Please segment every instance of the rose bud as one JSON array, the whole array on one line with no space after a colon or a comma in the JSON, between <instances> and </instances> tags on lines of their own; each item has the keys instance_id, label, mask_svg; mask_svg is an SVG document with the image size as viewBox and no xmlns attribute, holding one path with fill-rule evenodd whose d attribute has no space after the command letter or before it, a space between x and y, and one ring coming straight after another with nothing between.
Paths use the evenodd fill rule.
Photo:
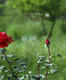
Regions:
<instances>
[{"instance_id":1,"label":"rose bud","mask_svg":"<svg viewBox=\"0 0 66 80\"><path fill-rule=\"evenodd\" d=\"M46 42L47 47L50 43L50 40L46 39L45 44Z\"/></svg>"}]
</instances>

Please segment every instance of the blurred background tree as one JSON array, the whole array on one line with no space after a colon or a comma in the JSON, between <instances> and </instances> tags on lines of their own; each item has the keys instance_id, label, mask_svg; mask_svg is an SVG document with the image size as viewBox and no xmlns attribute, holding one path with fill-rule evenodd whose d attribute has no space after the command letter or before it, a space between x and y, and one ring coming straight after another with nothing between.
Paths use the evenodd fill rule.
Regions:
<instances>
[{"instance_id":1,"label":"blurred background tree","mask_svg":"<svg viewBox=\"0 0 66 80\"><path fill-rule=\"evenodd\" d=\"M21 31L17 33L17 31L14 31L15 29L14 28L16 28L17 29L17 24L18 26L23 26L23 27L19 27L19 28L23 31L24 29L23 27L25 27L26 28L25 25L22 25L28 21L28 19L33 20L33 21L39 21L40 24L41 24L41 27L38 27L39 29L38 29L39 31L38 31L38 35L41 35L44 32L45 35L47 33L47 27L45 26L44 20L45 20L45 14L48 13L50 15L50 18L48 18L48 20L53 21L54 17L56 17L56 18L60 18L60 17L65 16L65 13L66 13L65 11L66 11L66 8L65 5L64 5L66 1L65 0L43 0L42 2L41 0L0 0L0 31L5 31L8 32L9 28L12 28L11 30L14 30L10 32L13 32L14 31L14 34L12 33L14 35L16 36L15 34L18 34L19 33L20 34L21 33ZM29 26L33 26L30 24L30 21L28 22L29 23L29 25L27 26L28 28L27 29L31 28ZM24 33L23 33L20 35L25 34L25 32L27 32L28 31L30 33L29 30L26 31L24 31ZM14 27L13 24L15 25L16 24L16 26ZM10 27L13 26L14 28ZM37 26L35 25L36 28ZM34 24L34 23L33 24ZM23 29L23 30L22 30ZM16 32L16 33L15 33ZM33 34L33 33L32 34Z\"/></svg>"},{"instance_id":2,"label":"blurred background tree","mask_svg":"<svg viewBox=\"0 0 66 80\"><path fill-rule=\"evenodd\" d=\"M22 24L23 27L23 24L25 23L27 23L25 22L29 20L27 19L35 20L33 21L38 20L41 24L41 28L39 27L37 28L40 28L40 35L41 35L43 31L45 35L47 31L46 28L46 26L44 24L45 14L48 13L49 13L50 17L49 20L53 20L54 16L57 17L57 18L62 16L65 12L65 7L62 5L66 2L63 2L66 0L42 0L44 1L38 0L5 0L0 2L4 2L0 4L3 6L1 7L5 7L0 9L3 10L2 15L4 14L5 15L0 17L2 18L0 18L2 22L0 23L2 27L5 25L4 29L3 30L3 31L6 30L7 32L9 31L5 29L6 27L10 27L11 28L10 26L14 24L18 24L16 25L21 26L20 24ZM20 26L20 28L24 30L22 26L21 28ZM18 26L14 27L17 29L16 27ZM29 25L28 28L29 30ZM2 31L1 28L0 30ZM3 25L2 23L3 21Z\"/></svg>"}]
</instances>

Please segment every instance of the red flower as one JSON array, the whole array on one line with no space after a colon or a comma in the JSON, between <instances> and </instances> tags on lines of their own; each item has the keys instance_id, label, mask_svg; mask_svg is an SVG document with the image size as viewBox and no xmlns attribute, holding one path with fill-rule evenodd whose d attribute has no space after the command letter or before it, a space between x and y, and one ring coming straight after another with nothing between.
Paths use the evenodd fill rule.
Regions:
<instances>
[{"instance_id":1,"label":"red flower","mask_svg":"<svg viewBox=\"0 0 66 80\"><path fill-rule=\"evenodd\" d=\"M12 37L8 36L6 33L7 32L0 32L0 48L4 48L7 47L9 43L13 42Z\"/></svg>"},{"instance_id":2,"label":"red flower","mask_svg":"<svg viewBox=\"0 0 66 80\"><path fill-rule=\"evenodd\" d=\"M50 40L46 39L45 44L46 42L47 47L50 43Z\"/></svg>"}]
</instances>

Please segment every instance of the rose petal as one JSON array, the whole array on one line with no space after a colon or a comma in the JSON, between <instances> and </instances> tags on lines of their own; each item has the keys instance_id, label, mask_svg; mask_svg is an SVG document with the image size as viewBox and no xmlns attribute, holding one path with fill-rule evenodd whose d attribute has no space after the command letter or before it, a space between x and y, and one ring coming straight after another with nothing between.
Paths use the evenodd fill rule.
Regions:
<instances>
[{"instance_id":1,"label":"rose petal","mask_svg":"<svg viewBox=\"0 0 66 80\"><path fill-rule=\"evenodd\" d=\"M13 42L13 41L12 37L9 36L5 33L7 32L0 32L0 48L2 48L7 47L9 43Z\"/></svg>"},{"instance_id":2,"label":"rose petal","mask_svg":"<svg viewBox=\"0 0 66 80\"><path fill-rule=\"evenodd\" d=\"M9 44L10 43L14 41L12 38L12 37L9 36L8 39Z\"/></svg>"},{"instance_id":3,"label":"rose petal","mask_svg":"<svg viewBox=\"0 0 66 80\"><path fill-rule=\"evenodd\" d=\"M8 43L2 43L1 45L0 43L0 48L4 48L8 46Z\"/></svg>"}]
</instances>

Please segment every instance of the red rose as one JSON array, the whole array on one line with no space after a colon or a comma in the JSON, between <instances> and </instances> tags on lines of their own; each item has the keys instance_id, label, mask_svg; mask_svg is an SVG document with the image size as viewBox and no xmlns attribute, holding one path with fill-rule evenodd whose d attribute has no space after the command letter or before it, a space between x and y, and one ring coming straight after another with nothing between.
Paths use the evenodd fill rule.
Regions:
<instances>
[{"instance_id":1,"label":"red rose","mask_svg":"<svg viewBox=\"0 0 66 80\"><path fill-rule=\"evenodd\" d=\"M46 42L47 47L50 43L50 40L46 39L45 44Z\"/></svg>"},{"instance_id":2,"label":"red rose","mask_svg":"<svg viewBox=\"0 0 66 80\"><path fill-rule=\"evenodd\" d=\"M4 48L7 47L9 43L13 42L12 37L8 36L6 33L7 32L0 32L0 48Z\"/></svg>"}]
</instances>

